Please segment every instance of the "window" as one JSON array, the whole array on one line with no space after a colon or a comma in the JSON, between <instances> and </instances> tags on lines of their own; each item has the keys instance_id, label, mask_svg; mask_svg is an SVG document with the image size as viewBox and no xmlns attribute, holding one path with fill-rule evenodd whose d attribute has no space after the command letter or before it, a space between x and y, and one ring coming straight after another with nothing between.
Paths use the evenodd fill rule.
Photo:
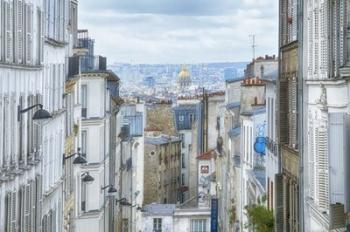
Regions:
<instances>
[{"instance_id":1,"label":"window","mask_svg":"<svg viewBox=\"0 0 350 232\"><path fill-rule=\"evenodd\" d=\"M185 184L185 175L183 172L181 175L181 181L183 187Z\"/></svg>"},{"instance_id":2,"label":"window","mask_svg":"<svg viewBox=\"0 0 350 232\"><path fill-rule=\"evenodd\" d=\"M153 221L153 232L162 232L162 219L160 218L154 218Z\"/></svg>"},{"instance_id":3,"label":"window","mask_svg":"<svg viewBox=\"0 0 350 232\"><path fill-rule=\"evenodd\" d=\"M186 164L185 159L185 155L183 152L181 156L182 157L181 162L182 160L182 168L185 168L186 167L185 162Z\"/></svg>"},{"instance_id":4,"label":"window","mask_svg":"<svg viewBox=\"0 0 350 232\"><path fill-rule=\"evenodd\" d=\"M87 117L87 85L82 85L81 88L81 93L82 109L82 117L85 118Z\"/></svg>"},{"instance_id":5,"label":"window","mask_svg":"<svg viewBox=\"0 0 350 232\"><path fill-rule=\"evenodd\" d=\"M128 232L129 230L128 231L129 226L128 223L129 225L128 220L129 219L122 219L122 232Z\"/></svg>"},{"instance_id":6,"label":"window","mask_svg":"<svg viewBox=\"0 0 350 232\"><path fill-rule=\"evenodd\" d=\"M194 121L194 115L192 114L189 115L190 121L191 126Z\"/></svg>"},{"instance_id":7,"label":"window","mask_svg":"<svg viewBox=\"0 0 350 232\"><path fill-rule=\"evenodd\" d=\"M81 141L82 139L81 144L82 145L81 149L82 157L83 155L86 159L87 145L87 132L86 130L82 130L81 134L82 132Z\"/></svg>"},{"instance_id":8,"label":"window","mask_svg":"<svg viewBox=\"0 0 350 232\"><path fill-rule=\"evenodd\" d=\"M81 179L81 211L85 212L86 210L86 202L87 188L86 183L84 183Z\"/></svg>"},{"instance_id":9,"label":"window","mask_svg":"<svg viewBox=\"0 0 350 232\"><path fill-rule=\"evenodd\" d=\"M185 147L184 134L180 134L181 142L181 144L182 148L186 148Z\"/></svg>"},{"instance_id":10,"label":"window","mask_svg":"<svg viewBox=\"0 0 350 232\"><path fill-rule=\"evenodd\" d=\"M182 115L179 116L179 121L182 122L184 121L184 116Z\"/></svg>"},{"instance_id":11,"label":"window","mask_svg":"<svg viewBox=\"0 0 350 232\"><path fill-rule=\"evenodd\" d=\"M207 232L207 220L205 219L195 219L191 220L191 232Z\"/></svg>"}]
</instances>

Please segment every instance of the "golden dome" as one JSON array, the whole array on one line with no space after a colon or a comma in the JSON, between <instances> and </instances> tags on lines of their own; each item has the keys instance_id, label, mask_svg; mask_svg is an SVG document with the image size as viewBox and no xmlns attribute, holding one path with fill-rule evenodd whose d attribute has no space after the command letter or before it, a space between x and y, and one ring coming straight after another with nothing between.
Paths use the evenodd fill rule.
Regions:
<instances>
[{"instance_id":1,"label":"golden dome","mask_svg":"<svg viewBox=\"0 0 350 232\"><path fill-rule=\"evenodd\" d=\"M182 70L180 71L179 75L178 75L180 79L186 79L190 78L190 74L186 67L184 66L182 66Z\"/></svg>"}]
</instances>

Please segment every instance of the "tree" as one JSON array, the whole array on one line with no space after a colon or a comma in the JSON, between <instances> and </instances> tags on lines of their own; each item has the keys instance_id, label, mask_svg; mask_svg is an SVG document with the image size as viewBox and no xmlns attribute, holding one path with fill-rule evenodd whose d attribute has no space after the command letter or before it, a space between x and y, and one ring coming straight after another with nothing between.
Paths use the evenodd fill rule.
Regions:
<instances>
[{"instance_id":1,"label":"tree","mask_svg":"<svg viewBox=\"0 0 350 232\"><path fill-rule=\"evenodd\" d=\"M254 229L254 231L259 232L273 232L274 230L274 221L273 212L269 210L263 205L258 205L254 204L246 207L247 215L249 219L250 224Z\"/></svg>"}]
</instances>

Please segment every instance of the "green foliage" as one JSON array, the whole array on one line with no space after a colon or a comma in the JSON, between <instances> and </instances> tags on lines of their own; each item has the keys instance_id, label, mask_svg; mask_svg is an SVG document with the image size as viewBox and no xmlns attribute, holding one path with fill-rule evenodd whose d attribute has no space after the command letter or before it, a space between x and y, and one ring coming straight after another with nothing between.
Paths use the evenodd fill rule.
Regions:
<instances>
[{"instance_id":1,"label":"green foliage","mask_svg":"<svg viewBox=\"0 0 350 232\"><path fill-rule=\"evenodd\" d=\"M246 206L247 215L249 219L250 223L250 227L251 225L255 232L273 232L274 230L274 221L273 212L268 210L265 206L261 205L252 205L247 207Z\"/></svg>"}]
</instances>

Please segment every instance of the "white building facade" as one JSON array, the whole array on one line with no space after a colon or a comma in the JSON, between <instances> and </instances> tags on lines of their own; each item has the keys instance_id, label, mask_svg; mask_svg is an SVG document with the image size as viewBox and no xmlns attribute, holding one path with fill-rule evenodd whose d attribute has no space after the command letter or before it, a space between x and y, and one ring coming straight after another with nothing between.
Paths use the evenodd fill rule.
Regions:
<instances>
[{"instance_id":1,"label":"white building facade","mask_svg":"<svg viewBox=\"0 0 350 232\"><path fill-rule=\"evenodd\" d=\"M304 22L304 56L307 61L303 71L306 83L306 90L304 94L304 142L304 170L305 227L305 231L323 231L344 230L346 214L350 212L349 197L349 186L348 181L349 173L348 160L349 148L348 144L349 136L349 82L348 78L350 74L349 63L350 58L349 47L349 28L350 22L348 17L349 5L347 1L339 1L333 2L321 1L317 4L313 2L305 2L306 15ZM315 12L320 12L317 16Z\"/></svg>"}]
</instances>

